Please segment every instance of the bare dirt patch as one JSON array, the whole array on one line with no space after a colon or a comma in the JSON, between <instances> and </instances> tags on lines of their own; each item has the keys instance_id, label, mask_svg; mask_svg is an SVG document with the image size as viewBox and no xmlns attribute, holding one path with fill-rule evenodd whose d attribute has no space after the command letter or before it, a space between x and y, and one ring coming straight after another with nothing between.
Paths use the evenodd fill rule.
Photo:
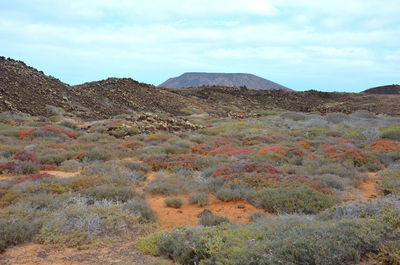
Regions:
<instances>
[{"instance_id":1,"label":"bare dirt patch","mask_svg":"<svg viewBox=\"0 0 400 265\"><path fill-rule=\"evenodd\" d=\"M368 173L368 176L366 180L360 184L360 186L350 192L350 194L344 200L348 202L357 201L368 201L382 197L382 194L380 194L376 187L377 183L380 179L378 178L376 173L370 172L372 173Z\"/></svg>"},{"instance_id":2,"label":"bare dirt patch","mask_svg":"<svg viewBox=\"0 0 400 265\"><path fill-rule=\"evenodd\" d=\"M224 202L220 201L213 196L210 196L210 204L206 206L202 207L190 204L184 195L180 196L185 201L181 208L177 209L166 207L164 201L165 197L158 195L148 195L147 199L151 207L158 214L158 224L161 229L167 229L179 226L194 226L199 224L199 219L198 215L204 210L207 209L211 211L216 215L228 218L230 221L235 222L245 223L250 221L248 215L253 212L260 211L252 205L243 201L233 202Z\"/></svg>"},{"instance_id":3,"label":"bare dirt patch","mask_svg":"<svg viewBox=\"0 0 400 265\"><path fill-rule=\"evenodd\" d=\"M80 250L76 248L69 248L61 250L57 250L54 246L48 245L42 245L30 243L7 249L5 253L0 256L0 265L25 265L50 264L54 265L99 264L111 264L115 265L130 264L151 264L160 259L158 259L140 254L138 250L134 248L133 241L121 241L108 244L107 247L89 248L91 249Z\"/></svg>"},{"instance_id":4,"label":"bare dirt patch","mask_svg":"<svg viewBox=\"0 0 400 265\"><path fill-rule=\"evenodd\" d=\"M199 224L199 214L206 209L210 210L216 215L228 218L231 222L245 223L249 222L249 214L261 210L248 203L243 201L231 202L224 202L217 199L214 195L210 195L209 205L201 207L189 203L187 199L188 195L180 195L179 197L183 199L184 203L181 208L177 209L166 207L164 200L167 197L160 195L153 195L147 194L146 197L152 209L157 213L158 219L158 224L161 229L167 229L179 226L194 226ZM156 172L153 172L148 175L145 184L146 185L156 178Z\"/></svg>"},{"instance_id":5,"label":"bare dirt patch","mask_svg":"<svg viewBox=\"0 0 400 265\"><path fill-rule=\"evenodd\" d=\"M47 174L61 178L69 178L74 177L80 174L81 173L80 171L74 172L57 171L42 171L39 173L47 173Z\"/></svg>"}]
</instances>

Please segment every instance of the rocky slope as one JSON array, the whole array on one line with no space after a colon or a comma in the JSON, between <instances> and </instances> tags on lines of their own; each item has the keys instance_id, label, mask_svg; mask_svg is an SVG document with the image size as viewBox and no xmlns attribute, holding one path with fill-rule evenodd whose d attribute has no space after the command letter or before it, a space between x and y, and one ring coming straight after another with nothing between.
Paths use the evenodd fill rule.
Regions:
<instances>
[{"instance_id":1,"label":"rocky slope","mask_svg":"<svg viewBox=\"0 0 400 265\"><path fill-rule=\"evenodd\" d=\"M168 79L168 80L160 85L160 87L173 88L184 88L191 87L208 86L212 86L241 87L247 87L248 89L252 89L267 90L271 89L280 90L278 89L286 90L290 90L290 89L281 85L257 76L251 74L233 73L186 73L178 77Z\"/></svg>"},{"instance_id":2,"label":"rocky slope","mask_svg":"<svg viewBox=\"0 0 400 265\"><path fill-rule=\"evenodd\" d=\"M45 75L44 73L28 66L24 62L4 58L6 57L0 57L0 111L18 111L35 115L42 115L46 116L51 114L46 106L48 104L61 107L68 111L71 111L71 104L68 99L69 97L68 85L53 77Z\"/></svg>"},{"instance_id":3,"label":"rocky slope","mask_svg":"<svg viewBox=\"0 0 400 265\"><path fill-rule=\"evenodd\" d=\"M400 115L400 95L382 95L366 93L330 93L314 91L300 92L295 92L283 90L254 90L241 87L208 86L174 89L168 89L138 82L129 78L111 78L100 81L87 83L76 86L70 86L53 77L47 75L19 61L0 57L0 111L19 112L48 117L57 114L62 108L68 115L75 115L87 119L108 118L119 114L128 113L135 114L142 112L164 113L174 116L206 113L217 116L246 117L252 110L259 109L264 110L274 108L280 108L293 111L316 112L342 112L347 113L359 110L367 110L379 113L386 113L394 115Z\"/></svg>"},{"instance_id":4,"label":"rocky slope","mask_svg":"<svg viewBox=\"0 0 400 265\"><path fill-rule=\"evenodd\" d=\"M368 90L363 91L363 93L376 94L399 94L400 96L400 85L396 85L394 84L392 85L382 86L368 89Z\"/></svg>"},{"instance_id":5,"label":"rocky slope","mask_svg":"<svg viewBox=\"0 0 400 265\"><path fill-rule=\"evenodd\" d=\"M195 106L199 104L196 101L166 90L158 88L154 86L138 82L129 78L110 78L100 81L87 83L72 87L71 92L74 98L79 101L82 106L93 112L95 116L100 116L107 117L123 113L128 113L145 111L150 112L162 112L177 115L183 114L182 109L186 106L190 105Z\"/></svg>"}]
</instances>

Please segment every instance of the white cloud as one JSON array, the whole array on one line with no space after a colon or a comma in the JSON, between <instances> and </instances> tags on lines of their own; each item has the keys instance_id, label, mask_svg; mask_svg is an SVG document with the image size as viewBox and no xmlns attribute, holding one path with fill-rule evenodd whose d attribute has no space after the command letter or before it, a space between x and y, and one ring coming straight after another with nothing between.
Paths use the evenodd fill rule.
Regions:
<instances>
[{"instance_id":1,"label":"white cloud","mask_svg":"<svg viewBox=\"0 0 400 265\"><path fill-rule=\"evenodd\" d=\"M400 66L400 26L398 22L399 5L395 5L398 0L353 0L320 1L304 0L246 0L205 0L201 1L181 0L112 0L60 1L40 0L34 1L17 0L0 3L0 47L4 53L40 57L53 65L60 65L65 61L71 61L70 69L65 72L84 71L72 66L72 60L93 72L116 73L142 73L142 68L155 70L143 76L143 81L156 80L155 72L181 72L195 70L241 71L258 73L269 79L271 73L280 76L286 74L292 78L296 76L301 80L300 73L311 76L325 73L325 79L331 71L332 76L357 68L369 73L368 78L375 78L370 73L391 73ZM67 76L65 82L74 79ZM93 79L84 74L82 78Z\"/></svg>"}]
</instances>

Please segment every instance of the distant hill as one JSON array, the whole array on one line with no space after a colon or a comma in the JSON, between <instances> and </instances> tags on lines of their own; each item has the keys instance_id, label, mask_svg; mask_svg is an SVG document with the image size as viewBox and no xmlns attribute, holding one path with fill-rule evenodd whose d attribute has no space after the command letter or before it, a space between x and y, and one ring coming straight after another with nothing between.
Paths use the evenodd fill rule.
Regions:
<instances>
[{"instance_id":1,"label":"distant hill","mask_svg":"<svg viewBox=\"0 0 400 265\"><path fill-rule=\"evenodd\" d=\"M391 85L383 86L371 88L367 90L363 91L363 93L376 94L400 94L400 85L396 85L395 84Z\"/></svg>"},{"instance_id":2,"label":"distant hill","mask_svg":"<svg viewBox=\"0 0 400 265\"><path fill-rule=\"evenodd\" d=\"M292 90L288 88L281 85L260 77L251 74L235 73L186 73L178 77L168 79L167 81L159 85L160 87L171 88L186 88L191 87L210 86L239 87L247 87L248 89L267 90L273 89L276 90Z\"/></svg>"}]
</instances>

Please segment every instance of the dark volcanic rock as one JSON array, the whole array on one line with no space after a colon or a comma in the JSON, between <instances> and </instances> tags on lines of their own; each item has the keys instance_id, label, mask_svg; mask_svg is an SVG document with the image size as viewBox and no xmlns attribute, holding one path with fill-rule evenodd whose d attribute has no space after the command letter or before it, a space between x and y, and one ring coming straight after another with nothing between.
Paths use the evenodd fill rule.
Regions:
<instances>
[{"instance_id":1,"label":"dark volcanic rock","mask_svg":"<svg viewBox=\"0 0 400 265\"><path fill-rule=\"evenodd\" d=\"M368 89L368 90L363 91L363 93L376 94L388 94L388 95L392 94L396 94L400 95L400 85L396 85L394 84L392 85L382 86Z\"/></svg>"},{"instance_id":2,"label":"dark volcanic rock","mask_svg":"<svg viewBox=\"0 0 400 265\"><path fill-rule=\"evenodd\" d=\"M68 85L53 77L45 75L44 73L26 65L25 63L4 57L0 57L0 111L22 112L34 115L41 115L48 116L52 114L46 105L51 105L61 107L68 111L74 110L69 102L70 95L68 89Z\"/></svg>"},{"instance_id":3,"label":"dark volcanic rock","mask_svg":"<svg viewBox=\"0 0 400 265\"><path fill-rule=\"evenodd\" d=\"M212 86L241 87L251 89L267 90L271 89L280 90L278 89L287 90L291 90L288 88L273 82L257 76L251 74L233 73L186 73L178 77L168 79L168 80L160 85L160 87L173 88L184 88L191 87L208 86Z\"/></svg>"}]
</instances>

